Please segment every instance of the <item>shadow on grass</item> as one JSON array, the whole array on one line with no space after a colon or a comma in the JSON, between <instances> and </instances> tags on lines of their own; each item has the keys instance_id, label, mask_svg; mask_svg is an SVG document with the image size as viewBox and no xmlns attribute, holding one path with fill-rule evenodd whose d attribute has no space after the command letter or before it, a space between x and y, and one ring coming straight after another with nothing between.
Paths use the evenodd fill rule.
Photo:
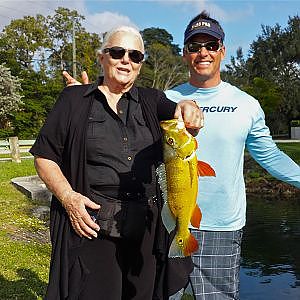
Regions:
<instances>
[{"instance_id":1,"label":"shadow on grass","mask_svg":"<svg viewBox=\"0 0 300 300\"><path fill-rule=\"evenodd\" d=\"M5 278L0 274L0 300L28 300L41 299L44 297L47 285L47 284L40 279L36 273L29 269L18 269L17 272L18 276L22 278L15 281L10 281Z\"/></svg>"}]
</instances>

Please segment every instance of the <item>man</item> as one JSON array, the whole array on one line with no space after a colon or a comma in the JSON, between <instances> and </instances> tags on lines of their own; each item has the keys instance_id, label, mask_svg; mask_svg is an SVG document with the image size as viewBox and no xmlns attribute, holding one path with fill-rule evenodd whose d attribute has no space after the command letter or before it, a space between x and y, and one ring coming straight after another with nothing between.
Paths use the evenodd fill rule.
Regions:
<instances>
[{"instance_id":1,"label":"man","mask_svg":"<svg viewBox=\"0 0 300 300\"><path fill-rule=\"evenodd\" d=\"M300 167L287 156L277 148L270 135L268 127L265 125L264 114L257 100L235 87L221 80L220 73L220 65L225 56L224 31L218 22L212 18L204 11L190 21L185 31L184 40L183 59L187 63L190 74L189 82L178 86L171 90L166 91L167 97L174 101L185 99L195 99L204 112L205 125L197 137L199 148L198 158L210 164L216 172L216 177L201 177L199 181L198 204L201 209L203 216L199 230L192 229L193 233L197 238L200 246L198 252L193 254L194 270L191 276L192 288L197 299L213 300L230 299L239 299L239 276L242 230L246 221L246 197L243 171L244 151L246 147L254 159L273 176L288 183L300 188Z\"/></svg>"},{"instance_id":2,"label":"man","mask_svg":"<svg viewBox=\"0 0 300 300\"><path fill-rule=\"evenodd\" d=\"M199 251L192 256L195 268L191 276L191 285L196 299L214 300L231 299L239 299L239 276L242 229L246 222L246 197L243 171L244 151L246 147L254 159L271 174L275 177L288 183L300 188L300 167L287 156L277 148L270 135L268 127L265 125L264 114L257 100L235 87L221 80L220 71L220 65L225 56L224 31L218 22L210 17L206 12L202 12L190 21L185 31L184 40L183 58L189 68L190 75L189 82L178 86L171 90L166 91L167 97L175 102L184 99L194 99L202 109L204 114L205 126L197 136L198 146L198 158L210 164L216 172L216 177L201 177L199 181L198 197L197 201L203 216L199 230L191 229L199 241ZM66 76L69 82L74 82L71 77ZM172 298L180 299L179 293Z\"/></svg>"}]
</instances>

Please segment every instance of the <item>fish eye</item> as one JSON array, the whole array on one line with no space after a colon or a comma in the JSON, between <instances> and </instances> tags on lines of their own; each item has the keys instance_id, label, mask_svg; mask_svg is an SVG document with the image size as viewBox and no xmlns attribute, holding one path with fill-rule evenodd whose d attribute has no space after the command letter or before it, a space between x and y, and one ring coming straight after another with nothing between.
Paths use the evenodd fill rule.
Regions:
<instances>
[{"instance_id":1,"label":"fish eye","mask_svg":"<svg viewBox=\"0 0 300 300\"><path fill-rule=\"evenodd\" d=\"M174 145L174 139L170 137L167 139L167 143L172 146Z\"/></svg>"}]
</instances>

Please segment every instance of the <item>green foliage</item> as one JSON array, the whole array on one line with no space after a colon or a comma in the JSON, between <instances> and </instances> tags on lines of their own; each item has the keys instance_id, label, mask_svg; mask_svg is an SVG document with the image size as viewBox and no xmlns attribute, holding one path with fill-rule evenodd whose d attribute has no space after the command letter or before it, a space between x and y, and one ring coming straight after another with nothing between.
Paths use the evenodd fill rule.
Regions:
<instances>
[{"instance_id":1,"label":"green foliage","mask_svg":"<svg viewBox=\"0 0 300 300\"><path fill-rule=\"evenodd\" d=\"M7 57L11 61L13 57L19 66L16 71L25 70L23 71L32 70L33 66L33 59L36 53L42 49L42 48L47 46L49 41L47 33L48 33L47 28L45 24L45 18L40 15L35 16L37 17L26 16L22 19L18 19L11 21L11 23L5 27L0 37L2 41L1 46L0 52L1 62L4 58L4 62Z\"/></svg>"},{"instance_id":2,"label":"green foliage","mask_svg":"<svg viewBox=\"0 0 300 300\"><path fill-rule=\"evenodd\" d=\"M251 86L247 87L244 88L245 91L257 99L258 99L260 103L266 114L268 114L274 112L279 105L282 100L282 96L280 93L278 86L274 85L273 83L268 81L265 79L257 77L253 79L253 83Z\"/></svg>"},{"instance_id":3,"label":"green foliage","mask_svg":"<svg viewBox=\"0 0 300 300\"><path fill-rule=\"evenodd\" d=\"M142 31L141 32L144 41L145 47L147 50L150 45L154 43L158 43L165 46L170 47L173 55L179 55L180 53L180 49L178 45L177 44L173 44L173 36L164 29L151 27L152 28L147 28Z\"/></svg>"},{"instance_id":4,"label":"green foliage","mask_svg":"<svg viewBox=\"0 0 300 300\"><path fill-rule=\"evenodd\" d=\"M300 127L300 120L292 120L291 122L291 126L294 127Z\"/></svg>"},{"instance_id":5,"label":"green foliage","mask_svg":"<svg viewBox=\"0 0 300 300\"><path fill-rule=\"evenodd\" d=\"M140 78L138 82L144 86L148 86L159 89L164 90L168 89L185 81L188 79L188 73L186 67L183 62L182 58L179 56L173 55L171 47L158 43L153 43L148 46L147 51L148 56L142 68Z\"/></svg>"},{"instance_id":6,"label":"green foliage","mask_svg":"<svg viewBox=\"0 0 300 300\"><path fill-rule=\"evenodd\" d=\"M152 28L147 28L141 32L144 40L146 53L146 60L144 63L139 77L137 83L144 86L165 90L177 85L187 80L188 80L188 72L180 54L179 55L180 50L178 46L173 44L173 37L164 29L150 27Z\"/></svg>"},{"instance_id":7,"label":"green foliage","mask_svg":"<svg viewBox=\"0 0 300 300\"><path fill-rule=\"evenodd\" d=\"M62 71L70 66L73 58L72 48L73 28L76 34L75 38L77 51L76 62L78 74L83 70L87 71L91 80L95 80L99 73L99 69L96 63L96 57L95 50L100 47L100 39L98 35L87 33L81 24L84 17L78 14L77 11L59 7L53 15L45 17L40 15L33 17L26 16L22 19L13 20L10 24L6 26L0 36L0 63L5 61L7 66L11 69L12 74L17 75L22 81L22 91L20 91L22 97L23 103L18 105L19 110L7 106L1 105L3 111L7 107L6 119L1 123L1 114L0 117L0 136L5 139L9 135L17 135L21 138L34 138L39 131L48 113L51 109L64 85L64 81L62 77ZM11 83L8 79L3 76L3 82ZM17 103L14 97L10 97L11 102Z\"/></svg>"},{"instance_id":8,"label":"green foliage","mask_svg":"<svg viewBox=\"0 0 300 300\"><path fill-rule=\"evenodd\" d=\"M12 75L9 69L4 64L0 64L0 128L6 130L8 129L10 118L12 113L18 111L20 106L22 103L21 98L23 97L20 95L21 91L21 84L19 79Z\"/></svg>"},{"instance_id":9,"label":"green foliage","mask_svg":"<svg viewBox=\"0 0 300 300\"><path fill-rule=\"evenodd\" d=\"M277 23L274 27L268 26L262 26L262 32L250 46L250 56L246 61L243 57L242 50L238 49L236 58L231 57L231 64L226 65L226 71L222 73L223 78L256 96L260 100L265 111L269 126L272 133L288 132L289 120L299 117L300 113L300 70L299 66L300 58L300 20L299 16L289 18L287 28L281 28Z\"/></svg>"}]
</instances>

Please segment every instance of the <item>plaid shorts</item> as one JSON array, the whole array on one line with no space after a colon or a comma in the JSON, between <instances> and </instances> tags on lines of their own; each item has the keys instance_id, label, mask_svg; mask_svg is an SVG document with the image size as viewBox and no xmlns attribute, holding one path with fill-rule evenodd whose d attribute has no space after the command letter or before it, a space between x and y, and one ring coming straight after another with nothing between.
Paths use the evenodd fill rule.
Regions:
<instances>
[{"instance_id":1,"label":"plaid shorts","mask_svg":"<svg viewBox=\"0 0 300 300\"><path fill-rule=\"evenodd\" d=\"M212 300L239 299L239 280L240 258L242 234L242 230L222 232L192 230L192 233L199 242L199 250L193 254L192 258L195 266L193 271L190 276L190 280L193 292L197 300Z\"/></svg>"}]
</instances>

